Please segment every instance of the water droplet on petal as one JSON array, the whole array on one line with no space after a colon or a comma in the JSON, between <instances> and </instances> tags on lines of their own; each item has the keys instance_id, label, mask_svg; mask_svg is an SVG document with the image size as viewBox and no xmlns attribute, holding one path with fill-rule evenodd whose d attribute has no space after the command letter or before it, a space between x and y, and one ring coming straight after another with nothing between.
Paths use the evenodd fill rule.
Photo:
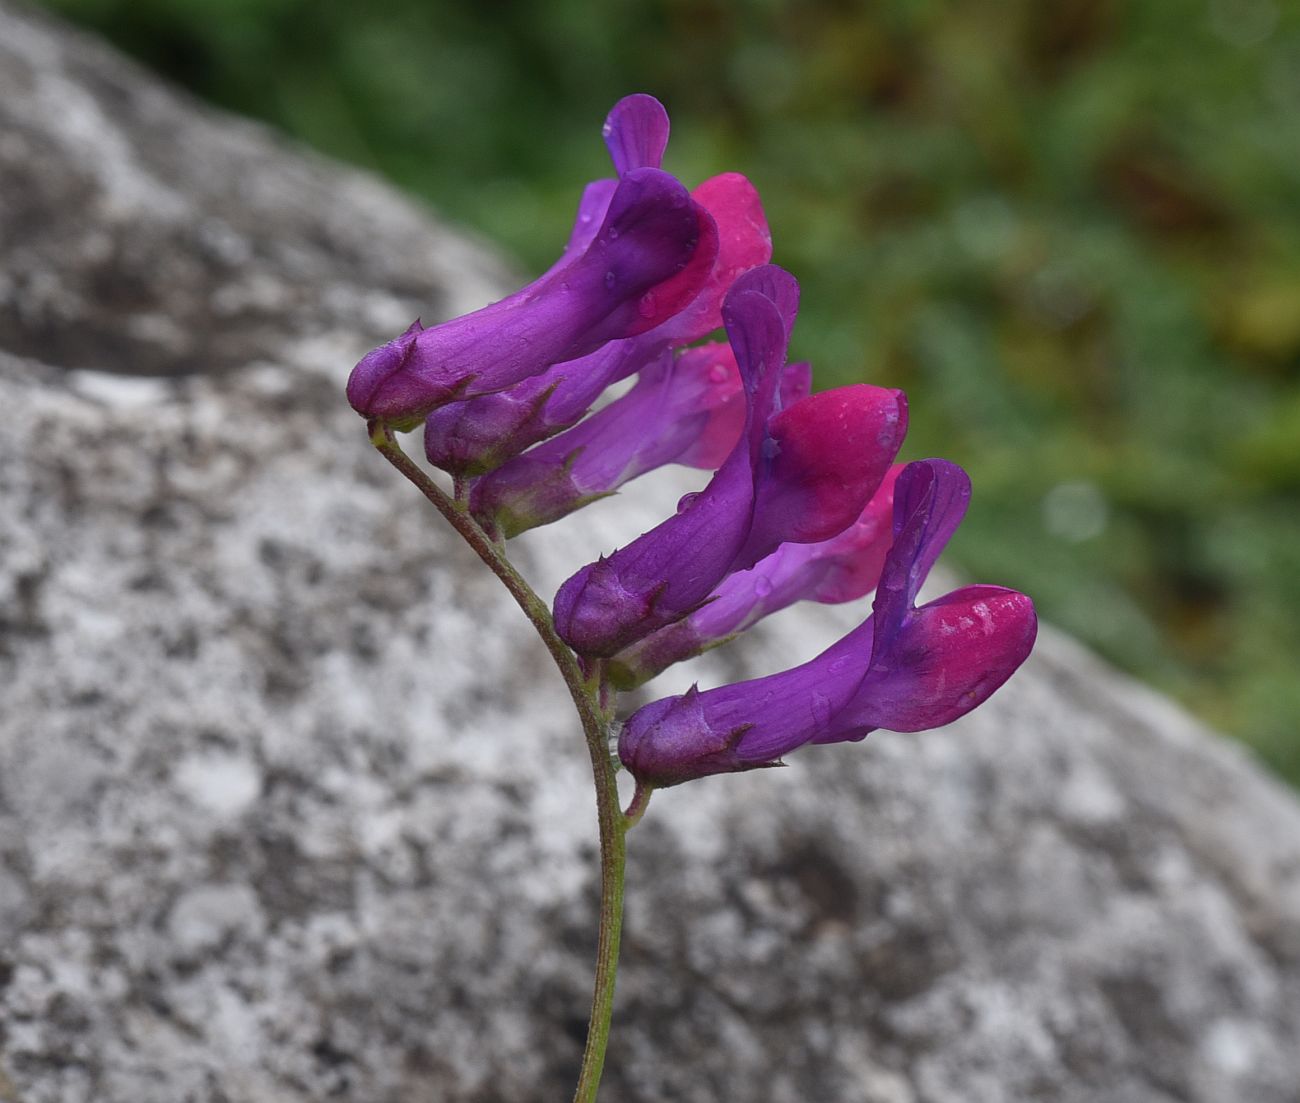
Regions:
<instances>
[{"instance_id":1,"label":"water droplet on petal","mask_svg":"<svg viewBox=\"0 0 1300 1103\"><path fill-rule=\"evenodd\" d=\"M648 291L641 298L638 305L638 311L641 316L647 318L654 316L657 308L657 299L654 291Z\"/></svg>"},{"instance_id":2,"label":"water droplet on petal","mask_svg":"<svg viewBox=\"0 0 1300 1103\"><path fill-rule=\"evenodd\" d=\"M616 240L619 236L619 229L615 226L610 226L607 231L607 235L610 240Z\"/></svg>"},{"instance_id":3,"label":"water droplet on petal","mask_svg":"<svg viewBox=\"0 0 1300 1103\"><path fill-rule=\"evenodd\" d=\"M613 290L617 282L617 277L614 271L607 271L604 277L604 282L607 289Z\"/></svg>"},{"instance_id":4,"label":"water droplet on petal","mask_svg":"<svg viewBox=\"0 0 1300 1103\"><path fill-rule=\"evenodd\" d=\"M771 594L773 589L773 584L769 577L763 576L759 576L754 583L754 590L757 596L761 598L765 598Z\"/></svg>"},{"instance_id":5,"label":"water droplet on petal","mask_svg":"<svg viewBox=\"0 0 1300 1103\"><path fill-rule=\"evenodd\" d=\"M676 512L681 513L690 507L699 496L699 492L692 492L683 496L677 503Z\"/></svg>"},{"instance_id":6,"label":"water droplet on petal","mask_svg":"<svg viewBox=\"0 0 1300 1103\"><path fill-rule=\"evenodd\" d=\"M724 363L717 363L709 370L709 379L715 383L721 383L725 381L729 378L730 373L727 367Z\"/></svg>"}]
</instances>

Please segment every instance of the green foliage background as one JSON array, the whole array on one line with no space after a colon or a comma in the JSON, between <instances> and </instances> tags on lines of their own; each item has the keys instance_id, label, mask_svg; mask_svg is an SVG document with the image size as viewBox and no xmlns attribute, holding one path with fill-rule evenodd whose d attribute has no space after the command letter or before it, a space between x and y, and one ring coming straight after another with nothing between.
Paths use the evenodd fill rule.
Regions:
<instances>
[{"instance_id":1,"label":"green foliage background","mask_svg":"<svg viewBox=\"0 0 1300 1103\"><path fill-rule=\"evenodd\" d=\"M1249 742L1280 772L1300 782L1300 8L1283 0L896 0L890 3L688 0L522 0L373 0L46 0L215 103L269 120L328 153L374 168L542 268L562 242L581 181L609 173L598 131L606 109L626 91L652 91L668 104L675 125L667 166L689 182L728 168L746 172L765 196L779 262L795 271L805 291L794 352L814 360L822 386L862 379L907 388L914 422L907 457L941 453L972 470L977 498L952 551L973 577L1030 591L1044 615Z\"/></svg>"}]
</instances>

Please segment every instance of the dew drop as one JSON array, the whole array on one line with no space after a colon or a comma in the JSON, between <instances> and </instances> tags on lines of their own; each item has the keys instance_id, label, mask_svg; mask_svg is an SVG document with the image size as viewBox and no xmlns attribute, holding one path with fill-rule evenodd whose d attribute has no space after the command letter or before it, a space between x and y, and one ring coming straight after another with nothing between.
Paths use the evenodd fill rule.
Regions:
<instances>
[{"instance_id":1,"label":"dew drop","mask_svg":"<svg viewBox=\"0 0 1300 1103\"><path fill-rule=\"evenodd\" d=\"M654 292L650 291L643 295L638 304L638 311L641 316L645 318L653 317L656 312L657 306L657 299Z\"/></svg>"},{"instance_id":2,"label":"dew drop","mask_svg":"<svg viewBox=\"0 0 1300 1103\"><path fill-rule=\"evenodd\" d=\"M767 597L772 593L773 587L772 581L767 576L759 576L754 583L754 590L757 596L761 598Z\"/></svg>"},{"instance_id":3,"label":"dew drop","mask_svg":"<svg viewBox=\"0 0 1300 1103\"><path fill-rule=\"evenodd\" d=\"M709 377L712 382L721 383L727 380L730 374L726 365L722 363L716 363L710 370Z\"/></svg>"},{"instance_id":4,"label":"dew drop","mask_svg":"<svg viewBox=\"0 0 1300 1103\"><path fill-rule=\"evenodd\" d=\"M610 226L607 231L607 235L610 240L616 240L619 236L619 229L615 226Z\"/></svg>"},{"instance_id":5,"label":"dew drop","mask_svg":"<svg viewBox=\"0 0 1300 1103\"><path fill-rule=\"evenodd\" d=\"M681 513L689 508L699 496L699 492L692 492L683 496L677 503L676 512Z\"/></svg>"},{"instance_id":6,"label":"dew drop","mask_svg":"<svg viewBox=\"0 0 1300 1103\"><path fill-rule=\"evenodd\" d=\"M612 271L606 271L604 278L604 282L607 289L613 290L617 281L616 273Z\"/></svg>"}]
</instances>

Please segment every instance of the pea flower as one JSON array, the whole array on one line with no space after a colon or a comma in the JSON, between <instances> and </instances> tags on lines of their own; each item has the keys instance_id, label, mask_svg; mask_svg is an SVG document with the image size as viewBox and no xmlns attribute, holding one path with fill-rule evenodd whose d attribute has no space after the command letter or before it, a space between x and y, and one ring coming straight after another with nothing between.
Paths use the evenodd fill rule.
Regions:
<instances>
[{"instance_id":1,"label":"pea flower","mask_svg":"<svg viewBox=\"0 0 1300 1103\"><path fill-rule=\"evenodd\" d=\"M623 482L672 461L707 468L716 467L738 439L743 412L740 378L733 357L720 355L717 346L705 346L675 358L667 348L655 362L642 369L633 389L568 430L518 456L474 482L470 509L484 526L508 538L538 525L549 523L590 502L614 492Z\"/></svg>"},{"instance_id":2,"label":"pea flower","mask_svg":"<svg viewBox=\"0 0 1300 1103\"><path fill-rule=\"evenodd\" d=\"M747 398L746 422L740 439L704 490L683 499L673 517L614 553L583 568L561 586L554 603L555 627L564 641L585 657L609 657L650 633L691 614L729 573L749 568L786 542L813 543L828 539L856 520L887 472L906 430L906 404L900 392L860 384L811 395L782 408L780 383L798 299L797 282L785 271L769 264L752 270L736 280L725 300L722 315Z\"/></svg>"},{"instance_id":3,"label":"pea flower","mask_svg":"<svg viewBox=\"0 0 1300 1103\"><path fill-rule=\"evenodd\" d=\"M950 723L983 702L1015 671L1031 650L1037 626L1032 602L1022 594L997 586L968 586L917 608L915 598L935 560L963 517L970 497L969 479L959 467L940 459L909 463L897 478L894 494L894 538L883 564L872 615L865 623L808 663L775 675L701 692L697 689L647 705L628 719L619 738L619 757L640 783L660 788L711 774L778 765L782 756L808 744L859 740L877 727L909 733Z\"/></svg>"},{"instance_id":4,"label":"pea flower","mask_svg":"<svg viewBox=\"0 0 1300 1103\"><path fill-rule=\"evenodd\" d=\"M712 471L720 465L738 441L745 418L744 396L735 359L728 344L711 343L688 350L676 358L666 349L657 362L641 370L635 387L570 429L533 448L474 482L470 510L486 528L506 538L557 520L592 501L607 496L632 479L671 462ZM787 365L782 375L782 401L787 404L810 392L811 368L803 363Z\"/></svg>"},{"instance_id":5,"label":"pea flower","mask_svg":"<svg viewBox=\"0 0 1300 1103\"><path fill-rule=\"evenodd\" d=\"M666 349L683 347L710 334L721 325L720 308L726 291L740 274L771 259L771 238L757 191L744 176L728 172L705 181L691 192L691 199L711 217L717 240L709 271L690 301L653 328L609 343L589 354L554 364L502 391L448 403L428 414L425 436L426 457L436 466L460 476L475 476L493 469L529 447L575 424L608 386L657 363ZM668 116L654 98L639 94L618 102L605 123L604 136L620 180L637 170L659 169L668 137ZM598 181L587 188L565 256L582 252L615 181Z\"/></svg>"},{"instance_id":6,"label":"pea flower","mask_svg":"<svg viewBox=\"0 0 1300 1103\"><path fill-rule=\"evenodd\" d=\"M399 337L366 355L353 370L347 389L348 399L358 412L401 428L411 427L446 402L500 391L539 374L554 364L588 355L605 346L653 330L691 305L715 274L719 243L717 226L711 214L675 178L657 168L667 137L667 116L651 97L632 97L615 108L607 125L607 136L619 175L617 182L598 182L585 189L567 249L555 266L528 287L481 310L427 329L417 321Z\"/></svg>"},{"instance_id":7,"label":"pea flower","mask_svg":"<svg viewBox=\"0 0 1300 1103\"><path fill-rule=\"evenodd\" d=\"M682 620L656 631L613 657L607 665L607 677L621 690L634 689L670 666L726 643L767 616L801 600L834 605L859 598L876 588L892 538L892 510L895 478L904 468L894 465L855 523L828 540L809 544L785 543L749 570L729 574L702 606Z\"/></svg>"}]
</instances>

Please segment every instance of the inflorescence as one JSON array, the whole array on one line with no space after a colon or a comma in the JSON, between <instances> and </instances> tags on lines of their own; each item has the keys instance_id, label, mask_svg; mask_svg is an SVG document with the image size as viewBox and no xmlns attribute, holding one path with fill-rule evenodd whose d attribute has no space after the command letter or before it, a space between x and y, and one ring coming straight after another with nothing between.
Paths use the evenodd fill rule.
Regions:
<instances>
[{"instance_id":1,"label":"inflorescence","mask_svg":"<svg viewBox=\"0 0 1300 1103\"><path fill-rule=\"evenodd\" d=\"M360 361L347 384L356 411L389 432L425 427L426 458L455 478L463 502L484 532L498 542L561 518L655 468L672 462L714 471L711 480L656 528L579 570L560 587L553 606L553 629L588 668L598 664L609 687L633 689L673 664L733 639L762 618L797 601L845 602L876 591L870 618L818 657L781 674L654 701L625 720L617 743L620 760L644 789L660 788L712 774L770 766L804 745L859 740L875 728L911 732L947 724L985 701L1028 656L1036 634L1035 608L1025 594L993 585L968 586L918 606L918 590L966 511L971 485L963 469L939 458L894 464L908 425L907 401L901 391L858 383L812 394L809 365L786 361L800 293L794 277L771 263L771 238L757 191L743 175L724 173L690 191L660 167L668 136L668 116L656 99L635 94L615 105L603 131L618 176L587 185L564 254L545 274L513 295L474 313L425 329L419 322ZM591 407L611 385L636 376L633 387L592 414ZM722 326L728 341L707 340Z\"/></svg>"}]
</instances>

